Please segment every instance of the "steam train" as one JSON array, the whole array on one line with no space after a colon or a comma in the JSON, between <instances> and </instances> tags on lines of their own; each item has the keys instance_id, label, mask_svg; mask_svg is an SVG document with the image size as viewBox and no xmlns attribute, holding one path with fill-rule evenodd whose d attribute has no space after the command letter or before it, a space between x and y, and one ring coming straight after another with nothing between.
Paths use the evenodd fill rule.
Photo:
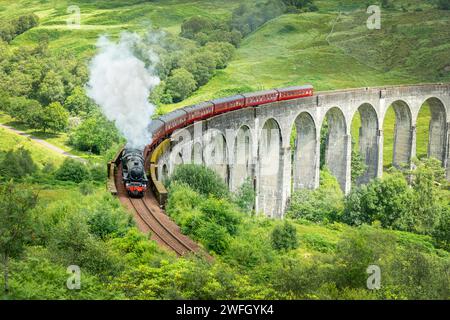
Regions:
<instances>
[{"instance_id":1,"label":"steam train","mask_svg":"<svg viewBox=\"0 0 450 320\"><path fill-rule=\"evenodd\" d=\"M224 113L231 111L274 102L301 98L313 96L313 86L309 85L299 86L250 93L217 99L178 109L151 121L149 128L152 135L152 141L149 147L149 151L153 150L159 143L177 129L187 126L197 121L202 120ZM130 148L125 148L122 154L123 178L123 182L127 191L130 196L141 197L143 196L148 187L148 181L144 167L144 151Z\"/></svg>"},{"instance_id":2,"label":"steam train","mask_svg":"<svg viewBox=\"0 0 450 320\"><path fill-rule=\"evenodd\" d=\"M123 182L129 196L138 197L143 197L144 194L148 187L148 179L145 172L144 165L144 155L142 150L131 148L126 147L123 151L122 156L122 168Z\"/></svg>"},{"instance_id":3,"label":"steam train","mask_svg":"<svg viewBox=\"0 0 450 320\"><path fill-rule=\"evenodd\" d=\"M271 90L249 93L223 98L217 99L178 109L162 116L157 119L151 121L149 128L152 134L152 141L150 146L150 150L160 143L164 138L169 136L175 130L191 124L197 121L202 120L224 113L231 111L274 102L295 99L313 96L314 88L310 85L298 86Z\"/></svg>"}]
</instances>

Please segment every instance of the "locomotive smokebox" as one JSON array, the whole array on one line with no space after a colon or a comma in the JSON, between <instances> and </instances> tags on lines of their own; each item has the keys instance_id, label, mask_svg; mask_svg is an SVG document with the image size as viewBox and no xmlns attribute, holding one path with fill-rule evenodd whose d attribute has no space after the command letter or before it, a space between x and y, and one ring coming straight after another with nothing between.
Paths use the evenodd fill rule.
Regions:
<instances>
[{"instance_id":1,"label":"locomotive smokebox","mask_svg":"<svg viewBox=\"0 0 450 320\"><path fill-rule=\"evenodd\" d=\"M142 197L147 189L148 184L148 180L145 172L143 150L132 148L125 148L123 152L122 158L123 178L123 182L127 191L130 196L135 196Z\"/></svg>"}]
</instances>

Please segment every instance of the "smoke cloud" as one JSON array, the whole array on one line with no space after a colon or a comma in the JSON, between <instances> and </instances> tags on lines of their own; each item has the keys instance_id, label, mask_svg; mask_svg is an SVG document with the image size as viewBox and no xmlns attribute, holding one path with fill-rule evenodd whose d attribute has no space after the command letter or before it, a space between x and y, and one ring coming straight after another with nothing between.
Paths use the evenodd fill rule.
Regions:
<instances>
[{"instance_id":1,"label":"smoke cloud","mask_svg":"<svg viewBox=\"0 0 450 320\"><path fill-rule=\"evenodd\" d=\"M113 121L118 129L128 141L127 146L142 149L150 142L151 134L147 128L156 107L148 101L149 94L160 81L159 77L154 73L154 67L158 60L158 55L149 49L147 53L149 64L148 66L136 56L133 49L141 43L141 39L137 34L125 32L121 34L119 41L115 43L111 41L105 36L100 37L97 43L98 53L90 63L90 76L87 88L87 94L97 103L108 120Z\"/></svg>"}]
</instances>

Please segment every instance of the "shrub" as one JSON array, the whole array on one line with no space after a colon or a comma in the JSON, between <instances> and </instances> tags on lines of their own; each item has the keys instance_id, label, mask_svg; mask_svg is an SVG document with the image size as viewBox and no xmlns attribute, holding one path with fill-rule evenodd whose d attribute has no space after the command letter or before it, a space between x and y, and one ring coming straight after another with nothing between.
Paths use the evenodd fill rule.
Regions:
<instances>
[{"instance_id":1,"label":"shrub","mask_svg":"<svg viewBox=\"0 0 450 320\"><path fill-rule=\"evenodd\" d=\"M169 189L172 182L178 182L183 183L191 187L192 189L205 196L213 195L218 198L228 197L229 194L227 185L223 181L212 169L202 165L187 164L177 166L168 183Z\"/></svg>"},{"instance_id":2,"label":"shrub","mask_svg":"<svg viewBox=\"0 0 450 320\"><path fill-rule=\"evenodd\" d=\"M79 188L81 194L86 196L92 194L94 191L94 187L92 183L93 182L86 181L84 181L80 183Z\"/></svg>"},{"instance_id":3,"label":"shrub","mask_svg":"<svg viewBox=\"0 0 450 320\"><path fill-rule=\"evenodd\" d=\"M9 150L5 155L3 159L0 163L0 177L7 180L12 179L19 180L25 177L36 173L38 169L37 166L33 160L29 151L22 147L17 150Z\"/></svg>"},{"instance_id":4,"label":"shrub","mask_svg":"<svg viewBox=\"0 0 450 320\"><path fill-rule=\"evenodd\" d=\"M115 205L110 197L104 197L94 208L89 211L87 221L90 233L102 239L106 238L113 235L119 237L124 236L129 228L132 224L132 219L130 215L124 212L120 206Z\"/></svg>"},{"instance_id":5,"label":"shrub","mask_svg":"<svg viewBox=\"0 0 450 320\"><path fill-rule=\"evenodd\" d=\"M392 227L397 220L408 212L408 205L411 200L412 195L406 182L401 174L396 174L392 175L388 175L383 179L376 179L366 185L353 189L350 194L346 197L345 205L345 209L340 220L346 223L352 225L370 224L377 220L380 221L383 227Z\"/></svg>"},{"instance_id":6,"label":"shrub","mask_svg":"<svg viewBox=\"0 0 450 320\"><path fill-rule=\"evenodd\" d=\"M225 227L224 227L212 222L204 223L199 231L199 233L207 249L212 251L220 255L224 253L227 249L229 245L230 237Z\"/></svg>"},{"instance_id":7,"label":"shrub","mask_svg":"<svg viewBox=\"0 0 450 320\"><path fill-rule=\"evenodd\" d=\"M227 232L231 235L235 235L240 221L240 217L228 200L221 199L210 198L203 202L200 208L206 220L213 222L225 228Z\"/></svg>"},{"instance_id":8,"label":"shrub","mask_svg":"<svg viewBox=\"0 0 450 320\"><path fill-rule=\"evenodd\" d=\"M294 249L298 247L298 241L297 232L294 225L286 220L283 224L277 224L274 228L271 234L272 247L276 250L287 250Z\"/></svg>"},{"instance_id":9,"label":"shrub","mask_svg":"<svg viewBox=\"0 0 450 320\"><path fill-rule=\"evenodd\" d=\"M330 174L328 170L322 170L320 178L320 184L319 188L314 190L302 189L294 192L292 196L290 205L287 212L288 217L299 219L306 219L315 222L324 222L334 220L336 220L342 211L343 207L343 193L335 177Z\"/></svg>"},{"instance_id":10,"label":"shrub","mask_svg":"<svg viewBox=\"0 0 450 320\"><path fill-rule=\"evenodd\" d=\"M245 212L251 212L254 206L256 195L253 185L253 181L249 178L241 185L234 196L234 202Z\"/></svg>"},{"instance_id":11,"label":"shrub","mask_svg":"<svg viewBox=\"0 0 450 320\"><path fill-rule=\"evenodd\" d=\"M90 175L88 169L86 165L78 161L68 158L61 165L55 173L55 179L62 181L70 181L78 183L90 179Z\"/></svg>"},{"instance_id":12,"label":"shrub","mask_svg":"<svg viewBox=\"0 0 450 320\"><path fill-rule=\"evenodd\" d=\"M105 165L99 164L94 164L89 166L89 170L90 176L92 180L93 181L97 183L102 183L106 181L106 172Z\"/></svg>"},{"instance_id":13,"label":"shrub","mask_svg":"<svg viewBox=\"0 0 450 320\"><path fill-rule=\"evenodd\" d=\"M438 8L442 10L450 10L450 0L438 0L437 3Z\"/></svg>"}]
</instances>

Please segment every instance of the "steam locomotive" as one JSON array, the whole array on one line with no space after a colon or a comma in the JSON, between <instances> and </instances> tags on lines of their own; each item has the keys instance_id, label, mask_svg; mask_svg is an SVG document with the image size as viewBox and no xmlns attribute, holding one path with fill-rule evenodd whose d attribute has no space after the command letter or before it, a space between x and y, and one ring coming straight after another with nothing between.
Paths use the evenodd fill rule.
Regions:
<instances>
[{"instance_id":1,"label":"steam locomotive","mask_svg":"<svg viewBox=\"0 0 450 320\"><path fill-rule=\"evenodd\" d=\"M147 189L148 185L148 179L145 172L144 163L144 159L143 150L141 150L127 147L123 150L122 157L123 182L129 196L138 197L142 197Z\"/></svg>"}]
</instances>

